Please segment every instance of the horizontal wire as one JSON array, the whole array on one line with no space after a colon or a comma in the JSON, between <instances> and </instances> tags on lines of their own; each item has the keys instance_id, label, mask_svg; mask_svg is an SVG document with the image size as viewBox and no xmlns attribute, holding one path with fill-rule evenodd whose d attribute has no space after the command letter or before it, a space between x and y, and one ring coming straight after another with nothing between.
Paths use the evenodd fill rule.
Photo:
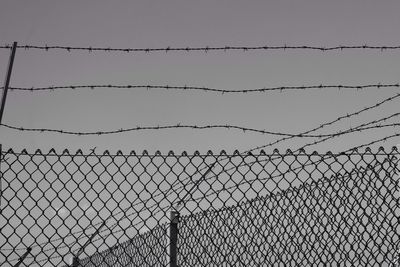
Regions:
<instances>
[{"instance_id":1,"label":"horizontal wire","mask_svg":"<svg viewBox=\"0 0 400 267\"><path fill-rule=\"evenodd\" d=\"M373 88L382 89L380 88L400 87L399 83L390 84L376 83L378 84L354 85L322 85L324 84L305 86L289 86L271 87L267 87L251 89L242 89L238 90L228 89L222 89L206 87L187 86L153 85L74 85L58 86L36 87L10 87L9 89L12 91L29 91L34 92L39 91L50 91L70 89L72 90L79 89L98 89L102 88L119 89L145 89L149 90L154 89L177 90L184 91L200 91L226 94L231 93L253 93L275 91L290 91L295 90L318 89L352 89L359 90Z\"/></svg>"},{"instance_id":2,"label":"horizontal wire","mask_svg":"<svg viewBox=\"0 0 400 267\"><path fill-rule=\"evenodd\" d=\"M233 129L240 130L244 132L251 132L263 134L282 136L292 137L315 138L322 138L331 136L340 135L340 132L336 133L326 134L296 134L276 132L269 131L258 129L244 127L232 125L207 125L203 126L195 125L183 125L179 124L175 125L157 126L138 126L138 127L106 131L84 132L77 132L65 130L58 129L38 128L26 128L13 126L5 124L0 124L2 126L9 129L21 131L34 132L47 132L63 134L72 135L84 136L91 135L102 135L113 134L136 131L147 130L155 130L178 129L191 129L195 130L214 129ZM371 126L368 128L381 128L394 126L398 126L398 123L395 123L387 125L379 125ZM360 131L360 129L353 128L347 131L352 132Z\"/></svg>"},{"instance_id":3,"label":"horizontal wire","mask_svg":"<svg viewBox=\"0 0 400 267\"><path fill-rule=\"evenodd\" d=\"M194 52L198 51L202 52L231 51L245 51L280 50L303 50L326 51L361 50L359 49L368 50L378 50L383 51L400 49L400 45L388 46L386 45L376 46L364 44L365 45L349 45L327 46L294 45L286 45L273 46L269 45L257 46L214 46L192 47L189 46L185 47L175 47L153 48L123 48L101 47L96 47L88 46L90 47L74 46L50 45L25 45L19 45L16 47L28 50L32 49L48 51L51 50L64 50L69 52L76 51L99 52L97 51L110 52L141 52L145 53L156 52ZM11 49L11 44L0 46L0 49Z\"/></svg>"},{"instance_id":4,"label":"horizontal wire","mask_svg":"<svg viewBox=\"0 0 400 267\"><path fill-rule=\"evenodd\" d=\"M94 135L104 135L122 133L135 131L156 130L179 129L192 129L196 130L213 129L231 129L240 130L244 132L252 132L256 133L273 135L284 136L309 137L322 137L319 135L301 135L286 133L275 132L258 129L244 127L233 125L206 125L202 126L196 125L185 125L181 124L160 126L140 126L129 128L123 128L116 130L85 132L72 131L68 130L57 129L43 128L27 128L14 126L6 124L0 124L0 126L10 129L19 131L34 132L39 132L44 133L46 132L62 134L83 136Z\"/></svg>"}]
</instances>

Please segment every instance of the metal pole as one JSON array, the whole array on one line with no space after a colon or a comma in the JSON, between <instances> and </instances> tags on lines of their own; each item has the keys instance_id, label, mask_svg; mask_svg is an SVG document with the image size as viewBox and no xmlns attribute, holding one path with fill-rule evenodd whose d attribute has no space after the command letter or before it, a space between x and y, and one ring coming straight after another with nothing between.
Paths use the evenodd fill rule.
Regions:
<instances>
[{"instance_id":1,"label":"metal pole","mask_svg":"<svg viewBox=\"0 0 400 267\"><path fill-rule=\"evenodd\" d=\"M170 255L169 253L170 259L170 267L176 267L178 266L177 261L177 256L178 248L177 250L178 236L178 231L179 215L178 211L173 210L170 213Z\"/></svg>"},{"instance_id":2,"label":"metal pole","mask_svg":"<svg viewBox=\"0 0 400 267\"><path fill-rule=\"evenodd\" d=\"M0 124L2 123L2 119L6 101L7 94L9 86L11 75L15 54L17 47L17 42L14 42L12 48L11 54L9 60L8 68L5 80L2 97L0 111Z\"/></svg>"},{"instance_id":3,"label":"metal pole","mask_svg":"<svg viewBox=\"0 0 400 267\"><path fill-rule=\"evenodd\" d=\"M19 267L20 265L30 252L31 252L32 248L28 247L26 252L21 256L19 260L13 267Z\"/></svg>"}]
</instances>

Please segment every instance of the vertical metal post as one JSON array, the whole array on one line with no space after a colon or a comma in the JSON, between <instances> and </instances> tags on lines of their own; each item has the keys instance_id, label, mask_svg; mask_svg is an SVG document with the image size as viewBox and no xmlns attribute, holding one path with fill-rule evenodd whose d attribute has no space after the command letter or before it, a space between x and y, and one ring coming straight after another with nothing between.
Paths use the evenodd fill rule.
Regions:
<instances>
[{"instance_id":1,"label":"vertical metal post","mask_svg":"<svg viewBox=\"0 0 400 267\"><path fill-rule=\"evenodd\" d=\"M19 260L13 267L19 267L20 265L30 252L31 252L32 248L28 247L26 252L21 256Z\"/></svg>"},{"instance_id":2,"label":"vertical metal post","mask_svg":"<svg viewBox=\"0 0 400 267\"><path fill-rule=\"evenodd\" d=\"M8 68L5 80L4 85L1 103L0 112L0 124L2 123L2 119L6 101L7 94L11 77L12 69L15 56L15 54L17 47L17 42L14 42L12 47L11 54L9 60Z\"/></svg>"},{"instance_id":3,"label":"vertical metal post","mask_svg":"<svg viewBox=\"0 0 400 267\"><path fill-rule=\"evenodd\" d=\"M178 266L177 261L177 256L178 248L177 250L178 236L178 231L179 215L178 211L174 210L170 212L170 254L169 252L170 260L170 267L176 267Z\"/></svg>"}]
</instances>

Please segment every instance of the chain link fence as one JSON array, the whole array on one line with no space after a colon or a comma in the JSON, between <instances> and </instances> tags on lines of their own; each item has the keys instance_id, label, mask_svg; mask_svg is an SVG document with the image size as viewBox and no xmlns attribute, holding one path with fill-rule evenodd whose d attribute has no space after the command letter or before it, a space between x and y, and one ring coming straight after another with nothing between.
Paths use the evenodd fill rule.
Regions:
<instances>
[{"instance_id":1,"label":"chain link fence","mask_svg":"<svg viewBox=\"0 0 400 267\"><path fill-rule=\"evenodd\" d=\"M397 266L400 236L399 215L399 151L395 148L389 151L355 151L339 154L322 154L291 151L240 155L237 151L231 154L224 153L164 154L105 152L101 154L64 151L60 154L53 150L48 152L2 151L1 172L0 258L1 266L220 266L378 266Z\"/></svg>"}]
</instances>

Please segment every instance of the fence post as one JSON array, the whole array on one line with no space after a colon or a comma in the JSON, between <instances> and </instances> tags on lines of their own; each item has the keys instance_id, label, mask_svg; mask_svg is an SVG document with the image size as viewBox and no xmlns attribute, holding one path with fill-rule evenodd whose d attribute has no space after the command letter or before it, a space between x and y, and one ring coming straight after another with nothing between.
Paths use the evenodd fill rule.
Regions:
<instances>
[{"instance_id":1,"label":"fence post","mask_svg":"<svg viewBox=\"0 0 400 267\"><path fill-rule=\"evenodd\" d=\"M173 210L171 211L170 212L170 254L169 252L170 260L170 267L176 267L178 266L177 261L177 256L178 248L177 250L178 236L178 230L179 216L179 212L174 210Z\"/></svg>"},{"instance_id":2,"label":"fence post","mask_svg":"<svg viewBox=\"0 0 400 267\"><path fill-rule=\"evenodd\" d=\"M6 101L7 94L11 77L12 70L15 56L16 51L17 47L17 42L14 42L12 46L11 53L9 59L8 67L4 84L3 92L1 101L0 114L0 124L2 123L2 119Z\"/></svg>"}]
</instances>

